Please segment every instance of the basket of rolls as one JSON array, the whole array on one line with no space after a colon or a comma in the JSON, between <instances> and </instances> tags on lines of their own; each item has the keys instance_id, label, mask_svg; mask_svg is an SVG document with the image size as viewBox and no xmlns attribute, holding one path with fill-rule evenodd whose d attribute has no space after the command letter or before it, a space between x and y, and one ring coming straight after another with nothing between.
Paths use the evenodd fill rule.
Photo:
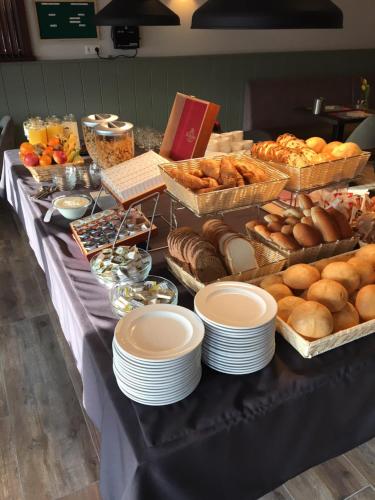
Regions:
<instances>
[{"instance_id":1,"label":"basket of rolls","mask_svg":"<svg viewBox=\"0 0 375 500\"><path fill-rule=\"evenodd\" d=\"M241 207L253 205L276 199L288 181L288 176L276 169L245 154L235 154L204 159L195 159L160 165L161 175L169 193L184 205L197 215L205 215L230 210Z\"/></svg>"},{"instance_id":2,"label":"basket of rolls","mask_svg":"<svg viewBox=\"0 0 375 500\"><path fill-rule=\"evenodd\" d=\"M284 209L281 214L267 214L263 220L252 220L246 223L247 233L251 239L255 239L271 246L279 251L286 257L288 266L302 262L306 263L348 252L354 249L360 237L354 233L345 214L334 208L325 209L314 205L310 197L302 193L297 196L297 206Z\"/></svg>"},{"instance_id":3,"label":"basket of rolls","mask_svg":"<svg viewBox=\"0 0 375 500\"><path fill-rule=\"evenodd\" d=\"M323 138L313 137L303 141L292 134L286 133L278 137L276 141L266 141L255 144L251 151L251 156L265 161L287 174L290 178L285 189L293 191L302 191L325 186L340 181L354 178L360 175L365 167L370 157L370 153L362 151L358 145L352 142L344 143L336 141L327 144Z\"/></svg>"},{"instance_id":4,"label":"basket of rolls","mask_svg":"<svg viewBox=\"0 0 375 500\"><path fill-rule=\"evenodd\" d=\"M208 283L218 280L246 281L272 273L276 273L283 269L286 261L284 256L279 252L257 241L250 242L245 236L236 232L221 220L215 219L209 219L203 225L200 234L189 227L180 227L170 232L167 239L169 253L165 257L170 270L179 281L191 290L196 292Z\"/></svg>"},{"instance_id":5,"label":"basket of rolls","mask_svg":"<svg viewBox=\"0 0 375 500\"><path fill-rule=\"evenodd\" d=\"M331 258L321 260L313 264L297 264L278 274L272 275L256 280L255 284L265 289L274 297L278 304L277 329L286 340L305 358L310 358L375 332L375 244L370 244L352 252Z\"/></svg>"}]
</instances>

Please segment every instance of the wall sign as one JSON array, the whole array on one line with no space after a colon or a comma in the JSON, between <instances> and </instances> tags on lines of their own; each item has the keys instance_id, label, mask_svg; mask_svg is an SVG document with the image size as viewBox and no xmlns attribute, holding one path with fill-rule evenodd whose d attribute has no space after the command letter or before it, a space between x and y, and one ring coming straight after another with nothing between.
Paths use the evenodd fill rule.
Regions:
<instances>
[{"instance_id":1,"label":"wall sign","mask_svg":"<svg viewBox=\"0 0 375 500\"><path fill-rule=\"evenodd\" d=\"M97 29L93 22L93 17L95 13L95 6L94 1L56 1L36 1L36 8L39 26L40 35L40 39L90 38L97 38Z\"/></svg>"}]
</instances>

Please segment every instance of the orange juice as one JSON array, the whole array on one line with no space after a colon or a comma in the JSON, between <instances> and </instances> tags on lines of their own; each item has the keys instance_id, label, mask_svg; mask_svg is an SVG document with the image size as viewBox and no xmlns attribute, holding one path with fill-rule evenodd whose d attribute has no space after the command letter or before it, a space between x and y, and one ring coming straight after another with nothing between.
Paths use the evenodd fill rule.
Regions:
<instances>
[{"instance_id":1,"label":"orange juice","mask_svg":"<svg viewBox=\"0 0 375 500\"><path fill-rule=\"evenodd\" d=\"M45 126L41 124L37 124L32 126L28 129L28 138L30 143L34 145L37 144L47 144L47 131Z\"/></svg>"},{"instance_id":2,"label":"orange juice","mask_svg":"<svg viewBox=\"0 0 375 500\"><path fill-rule=\"evenodd\" d=\"M47 125L47 134L48 140L49 140L55 137L63 137L64 133L63 126L61 123L49 122Z\"/></svg>"}]
</instances>

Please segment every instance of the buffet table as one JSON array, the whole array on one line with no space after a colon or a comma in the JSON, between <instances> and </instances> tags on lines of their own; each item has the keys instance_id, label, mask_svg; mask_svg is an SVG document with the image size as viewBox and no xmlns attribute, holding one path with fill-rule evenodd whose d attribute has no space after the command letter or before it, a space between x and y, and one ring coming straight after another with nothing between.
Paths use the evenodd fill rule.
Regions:
<instances>
[{"instance_id":1,"label":"buffet table","mask_svg":"<svg viewBox=\"0 0 375 500\"><path fill-rule=\"evenodd\" d=\"M303 358L278 335L276 355L263 371L245 376L228 376L204 367L202 381L193 394L181 402L163 407L148 407L132 402L119 391L112 370L112 354L111 345L115 323L106 291L90 272L89 265L69 233L67 221L56 215L48 225L42 219L51 201L33 202L28 195L36 190L36 184L24 167L20 165L16 150L5 153L1 190L20 218L39 263L46 275L51 296L67 340L70 345L83 380L84 402L87 413L101 432L101 458L100 489L104 500L158 500L255 499L308 468L346 451L375 436L374 376L375 372L375 336L371 335L309 360ZM153 274L168 275L161 251L153 254L154 264ZM192 297L179 286L179 304L192 308ZM194 216L184 213L183 218L194 222ZM166 229L160 231L159 239L165 236ZM167 198L164 194L165 211L168 207Z\"/></svg>"}]
</instances>

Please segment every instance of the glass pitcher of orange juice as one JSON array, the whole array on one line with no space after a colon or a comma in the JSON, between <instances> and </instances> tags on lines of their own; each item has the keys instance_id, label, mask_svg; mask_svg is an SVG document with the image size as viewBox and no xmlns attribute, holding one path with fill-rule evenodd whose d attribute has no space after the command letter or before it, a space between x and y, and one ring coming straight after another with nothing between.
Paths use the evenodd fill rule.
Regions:
<instances>
[{"instance_id":1,"label":"glass pitcher of orange juice","mask_svg":"<svg viewBox=\"0 0 375 500\"><path fill-rule=\"evenodd\" d=\"M28 138L29 142L33 145L38 144L42 144L46 145L48 141L47 140L47 133L46 126L45 122L41 119L30 119L28 126Z\"/></svg>"},{"instance_id":2,"label":"glass pitcher of orange juice","mask_svg":"<svg viewBox=\"0 0 375 500\"><path fill-rule=\"evenodd\" d=\"M64 130L63 125L61 119L56 116L57 115L53 115L50 117L46 118L47 135L48 141L56 137L62 138L64 134Z\"/></svg>"}]
</instances>

